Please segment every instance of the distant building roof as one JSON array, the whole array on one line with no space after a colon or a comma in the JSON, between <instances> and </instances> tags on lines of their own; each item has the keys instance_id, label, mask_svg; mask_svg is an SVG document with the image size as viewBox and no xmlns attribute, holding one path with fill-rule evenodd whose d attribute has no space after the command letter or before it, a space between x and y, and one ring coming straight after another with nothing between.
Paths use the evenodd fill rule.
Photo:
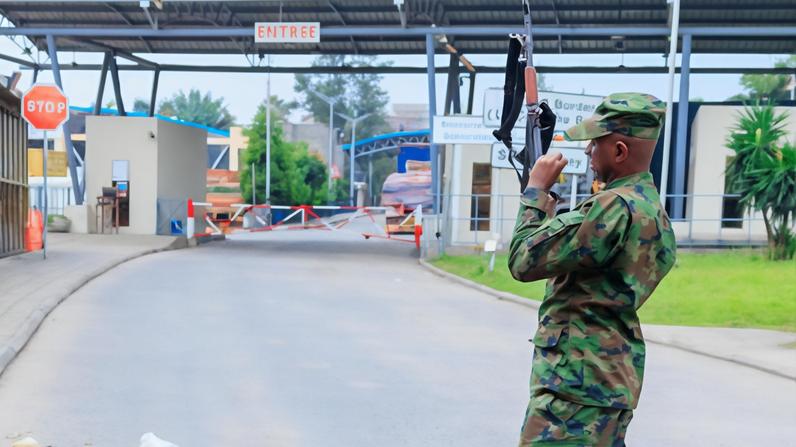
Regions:
<instances>
[{"instance_id":1,"label":"distant building roof","mask_svg":"<svg viewBox=\"0 0 796 447\"><path fill-rule=\"evenodd\" d=\"M209 133L225 137L229 137L230 135L229 131L211 127L200 124L158 114L155 114L154 117L161 120L183 125L200 129L207 131ZM70 106L70 110L77 112L88 114L93 114L93 107L82 107ZM118 109L105 108L101 108L101 115L119 115ZM127 116L136 117L148 117L149 115L143 112L127 112Z\"/></svg>"},{"instance_id":2,"label":"distant building roof","mask_svg":"<svg viewBox=\"0 0 796 447\"><path fill-rule=\"evenodd\" d=\"M88 28L108 30L127 29L149 32L151 36L125 35L56 36L57 47L62 51L122 51L132 53L256 54L265 50L270 53L364 54L425 54L425 36L408 33L413 28L434 26L479 29L520 29L523 23L522 6L520 0L460 0L404 1L400 10L392 0L369 0L221 1L164 1L162 8L141 8L139 1L27 1L3 2L2 12L17 28L54 29ZM669 8L665 0L531 0L530 5L535 28L572 28L629 27L634 28L669 27ZM682 0L680 24L682 28L708 26L731 29L740 26L762 28L796 25L796 11L792 0ZM535 53L665 53L669 47L668 35L643 36L589 35L585 32L578 35L547 35L534 37ZM795 50L792 37L734 35L702 37L693 41L694 53L789 53ZM320 43L261 45L254 42L254 22L278 20L289 22L319 22L322 27ZM464 53L505 53L507 36L481 35L472 32L456 37L455 48ZM193 38L169 37L178 32L209 28L216 31L237 30L241 33L238 38L216 33ZM348 36L335 34L330 30L355 30L364 28L384 30L381 34ZM46 50L45 34L31 36L38 49Z\"/></svg>"},{"instance_id":3,"label":"distant building roof","mask_svg":"<svg viewBox=\"0 0 796 447\"><path fill-rule=\"evenodd\" d=\"M425 129L423 130L413 131L395 132L376 136L360 140L355 143L357 147L366 146L396 145L401 143L416 142L428 142L428 139L431 133L429 129ZM348 151L352 144L345 144L340 147L344 151Z\"/></svg>"}]
</instances>

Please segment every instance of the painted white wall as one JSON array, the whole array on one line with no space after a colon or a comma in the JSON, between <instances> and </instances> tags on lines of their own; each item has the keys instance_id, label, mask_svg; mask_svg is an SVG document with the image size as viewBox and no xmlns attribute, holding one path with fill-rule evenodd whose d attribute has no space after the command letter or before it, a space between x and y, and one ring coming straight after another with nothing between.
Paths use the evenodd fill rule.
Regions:
<instances>
[{"instance_id":1,"label":"painted white wall","mask_svg":"<svg viewBox=\"0 0 796 447\"><path fill-rule=\"evenodd\" d=\"M691 149L688 185L690 193L696 195L688 202L687 217L694 220L691 224L685 223L675 223L675 231L679 239L688 238L690 232L691 238L698 240L714 240L719 238L733 240L744 240L750 238L757 240L766 239L765 227L762 221L743 222L743 228L722 228L719 221L705 221L722 218L722 198L718 196L724 193L725 183L724 171L726 167L727 158L732 156L733 152L724 145L738 119L739 113L743 110L743 106L701 106L692 125ZM792 118L787 121L786 129L790 141L796 141L796 119ZM776 113L789 112L793 117L796 108L776 108ZM753 213L752 218L761 219L761 215Z\"/></svg>"},{"instance_id":2,"label":"painted white wall","mask_svg":"<svg viewBox=\"0 0 796 447\"><path fill-rule=\"evenodd\" d=\"M516 215L518 207L518 195L515 190L517 182L512 171L501 169L492 169L492 198L490 206L490 226L488 231L470 231L470 225L472 184L473 176L473 164L478 163L491 163L491 145L446 145L446 172L450 173L450 179L446 183L450 189L444 193L452 192L450 199L450 217L449 230L451 234L451 242L455 245L465 244L469 245L477 243L482 244L486 239L491 239L493 233L500 233L504 241L509 239L514 223L507 220L499 221L499 213L502 212L504 217ZM498 193L506 196L501 199L497 198ZM508 197L512 195L517 197Z\"/></svg>"},{"instance_id":3,"label":"painted white wall","mask_svg":"<svg viewBox=\"0 0 796 447\"><path fill-rule=\"evenodd\" d=\"M157 196L161 199L192 199L196 202L204 202L206 198L207 158L207 131L161 120L157 120L157 129Z\"/></svg>"},{"instance_id":4,"label":"painted white wall","mask_svg":"<svg viewBox=\"0 0 796 447\"><path fill-rule=\"evenodd\" d=\"M207 134L204 130L152 118L139 117L91 116L87 120L87 167L86 184L87 198L90 205L91 230L96 231L96 215L93 211L97 196L101 195L102 186L112 186L112 160L129 160L130 200L130 226L120 228L120 234L157 234L157 199L164 199L204 201L206 197ZM203 225L197 220L196 231L203 231Z\"/></svg>"},{"instance_id":5,"label":"painted white wall","mask_svg":"<svg viewBox=\"0 0 796 447\"><path fill-rule=\"evenodd\" d=\"M692 125L691 152L688 185L689 193L697 195L688 202L687 217L694 222L674 222L673 226L678 240L715 241L719 239L743 241L748 240L763 241L767 237L760 213L752 214L752 222L745 221L742 228L721 228L722 204L721 196L724 192L724 172L727 157L732 156L732 151L725 147L726 140L737 120L738 113L744 109L740 106L701 106ZM515 172L509 169L492 169L492 202L490 231L473 232L469 230L470 198L472 191L472 163L489 163L491 154L489 145L446 145L446 160L447 194L452 192L449 229L452 245L473 245L477 240L480 245L494 233L499 233L504 247L510 240L519 206L519 194ZM789 141L796 142L796 108L776 108L777 113L789 112L792 118L787 123L786 129Z\"/></svg>"},{"instance_id":6,"label":"painted white wall","mask_svg":"<svg viewBox=\"0 0 796 447\"><path fill-rule=\"evenodd\" d=\"M96 198L102 194L102 187L112 187L112 160L129 160L130 194L130 226L120 228L121 234L156 234L157 204L157 153L158 149L157 140L149 138L150 132L157 135L157 118L139 117L90 116L86 120L87 135L86 144L86 195L90 220L89 225L90 231L95 232L97 228L95 210Z\"/></svg>"}]
</instances>

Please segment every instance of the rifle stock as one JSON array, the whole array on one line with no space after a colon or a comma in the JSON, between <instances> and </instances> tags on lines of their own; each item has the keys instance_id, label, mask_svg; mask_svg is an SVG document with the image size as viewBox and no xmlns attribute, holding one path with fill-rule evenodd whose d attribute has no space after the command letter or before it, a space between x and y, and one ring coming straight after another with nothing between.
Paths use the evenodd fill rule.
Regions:
<instances>
[{"instance_id":1,"label":"rifle stock","mask_svg":"<svg viewBox=\"0 0 796 447\"><path fill-rule=\"evenodd\" d=\"M526 90L525 93L526 101L526 105L531 106L539 104L538 103L537 73L534 67L530 66L526 66L525 71L524 69L525 85Z\"/></svg>"}]
</instances>

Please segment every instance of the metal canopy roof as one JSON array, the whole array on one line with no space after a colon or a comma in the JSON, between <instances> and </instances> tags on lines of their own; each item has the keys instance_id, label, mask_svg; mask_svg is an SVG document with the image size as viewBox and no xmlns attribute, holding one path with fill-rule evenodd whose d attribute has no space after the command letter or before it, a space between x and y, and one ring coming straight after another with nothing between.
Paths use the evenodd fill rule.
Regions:
<instances>
[{"instance_id":1,"label":"metal canopy roof","mask_svg":"<svg viewBox=\"0 0 796 447\"><path fill-rule=\"evenodd\" d=\"M365 35L324 34L323 29L376 29L427 28L431 26L453 29L471 28L471 33L446 36L463 53L504 53L506 39L494 31L505 27L507 32L516 30L522 26L521 0L404 0L400 12L393 0L296 0L270 1L191 1L163 0L163 10L154 6L144 9L135 1L10 2L0 0L0 12L19 28L50 29L141 29L145 36L57 36L56 45L60 51L117 51L131 53L204 53L227 54L288 53L317 54L425 54L425 39L421 34L387 32ZM668 27L668 6L665 0L531 0L534 24L538 28L592 28L615 27L639 29ZM795 0L682 0L680 19L681 27L762 28L796 26ZM668 51L668 37L663 33L645 36L546 34L535 37L535 51L542 53L664 53ZM691 50L696 53L796 53L796 40L791 36L696 36ZM321 44L258 45L253 42L253 24L258 21L321 22ZM179 29L252 30L249 34L190 37L165 36L157 31ZM44 35L30 36L40 50L47 48ZM485 29L484 35L477 34L477 29Z\"/></svg>"}]
</instances>

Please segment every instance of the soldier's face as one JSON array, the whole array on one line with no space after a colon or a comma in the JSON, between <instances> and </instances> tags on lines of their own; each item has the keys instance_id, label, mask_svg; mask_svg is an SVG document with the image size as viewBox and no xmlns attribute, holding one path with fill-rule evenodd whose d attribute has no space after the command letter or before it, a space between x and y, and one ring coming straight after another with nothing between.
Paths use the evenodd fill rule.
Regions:
<instances>
[{"instance_id":1,"label":"soldier's face","mask_svg":"<svg viewBox=\"0 0 796 447\"><path fill-rule=\"evenodd\" d=\"M596 179L602 182L608 182L612 175L613 169L613 163L612 150L609 139L602 137L590 141L586 149L586 153L590 158L590 166L595 175Z\"/></svg>"}]
</instances>

